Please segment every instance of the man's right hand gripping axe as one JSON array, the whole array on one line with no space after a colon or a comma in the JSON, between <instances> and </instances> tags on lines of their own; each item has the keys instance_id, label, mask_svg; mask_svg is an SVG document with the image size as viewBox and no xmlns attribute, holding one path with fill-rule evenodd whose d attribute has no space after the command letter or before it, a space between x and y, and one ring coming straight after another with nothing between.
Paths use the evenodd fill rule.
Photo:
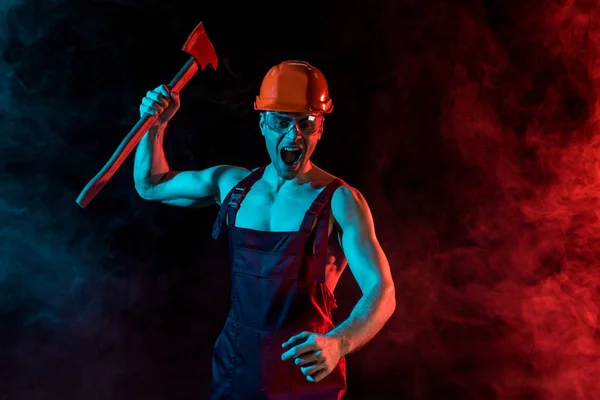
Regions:
<instances>
[{"instance_id":1,"label":"man's right hand gripping axe","mask_svg":"<svg viewBox=\"0 0 600 400\"><path fill-rule=\"evenodd\" d=\"M158 116L151 116L147 114L138 121L118 147L110 159L100 171L85 187L80 194L76 201L81 207L85 207L102 189L111 178L140 141L142 137L156 121ZM201 21L189 36L182 49L192 57L186 63L168 85L169 91L178 93L184 87L200 68L205 69L209 63L214 71L218 65L218 59L213 46L206 34Z\"/></svg>"}]
</instances>

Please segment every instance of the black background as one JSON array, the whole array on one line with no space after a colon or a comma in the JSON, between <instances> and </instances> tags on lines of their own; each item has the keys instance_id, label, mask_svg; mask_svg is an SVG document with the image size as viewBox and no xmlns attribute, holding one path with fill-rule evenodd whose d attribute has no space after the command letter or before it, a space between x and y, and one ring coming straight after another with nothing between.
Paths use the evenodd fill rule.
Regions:
<instances>
[{"instance_id":1,"label":"black background","mask_svg":"<svg viewBox=\"0 0 600 400\"><path fill-rule=\"evenodd\" d=\"M104 164L138 117L138 105L146 91L170 80L189 57L180 48L196 24L202 21L219 57L219 69L199 72L181 93L182 107L170 126L165 148L172 169L197 169L224 163L252 168L269 162L252 104L267 70L285 59L301 59L318 67L326 75L335 107L312 160L362 191L371 206L380 240L390 260L397 288L398 310L380 334L364 348L348 357L349 399L598 399L598 254L596 125L597 79L597 7L590 3L547 1L375 1L279 2L37 1L3 1L0 13L0 400L191 399L207 397L212 346L228 311L227 240L211 241L210 234L217 207L191 210L142 201L133 188L131 156L90 206L82 210L74 202L81 189ZM338 322L347 316L360 294L349 270L345 272L336 293Z\"/></svg>"}]
</instances>

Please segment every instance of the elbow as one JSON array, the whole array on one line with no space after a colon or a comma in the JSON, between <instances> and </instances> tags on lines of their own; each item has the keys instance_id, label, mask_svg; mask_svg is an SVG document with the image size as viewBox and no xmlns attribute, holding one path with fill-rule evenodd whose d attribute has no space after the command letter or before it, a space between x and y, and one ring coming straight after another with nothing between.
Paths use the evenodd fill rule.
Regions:
<instances>
[{"instance_id":1,"label":"elbow","mask_svg":"<svg viewBox=\"0 0 600 400\"><path fill-rule=\"evenodd\" d=\"M382 280L376 283L375 283L368 289L363 292L363 296L370 298L378 303L378 307L383 318L387 320L392 316L396 308L396 293L393 281Z\"/></svg>"},{"instance_id":2,"label":"elbow","mask_svg":"<svg viewBox=\"0 0 600 400\"><path fill-rule=\"evenodd\" d=\"M138 194L142 199L147 200L152 200L151 196L151 192L152 192L151 188L146 185L136 184L135 185L135 189Z\"/></svg>"},{"instance_id":3,"label":"elbow","mask_svg":"<svg viewBox=\"0 0 600 400\"><path fill-rule=\"evenodd\" d=\"M383 300L388 315L386 316L389 318L392 316L396 309L396 293L394 284L391 282L384 285L382 290L383 294Z\"/></svg>"},{"instance_id":4,"label":"elbow","mask_svg":"<svg viewBox=\"0 0 600 400\"><path fill-rule=\"evenodd\" d=\"M157 190L158 186L160 185L167 175L166 173L162 174L155 174L149 177L143 177L145 178L138 177L137 180L134 175L134 183L135 189L138 194L142 199L152 201L158 201L163 200L163 198L159 198L161 190Z\"/></svg>"},{"instance_id":5,"label":"elbow","mask_svg":"<svg viewBox=\"0 0 600 400\"><path fill-rule=\"evenodd\" d=\"M390 318L396 309L396 290L394 286L394 282L390 280L389 282L381 282L377 291L380 293L381 298L381 302L387 318Z\"/></svg>"}]
</instances>

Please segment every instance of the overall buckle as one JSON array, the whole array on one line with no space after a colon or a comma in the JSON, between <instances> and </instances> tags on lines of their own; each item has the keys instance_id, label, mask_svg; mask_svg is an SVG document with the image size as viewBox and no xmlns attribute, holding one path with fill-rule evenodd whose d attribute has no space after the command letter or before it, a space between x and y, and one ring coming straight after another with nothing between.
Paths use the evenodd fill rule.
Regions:
<instances>
[{"instance_id":1,"label":"overall buckle","mask_svg":"<svg viewBox=\"0 0 600 400\"><path fill-rule=\"evenodd\" d=\"M244 188L242 187L235 187L233 191L230 200L228 204L229 207L238 208L239 205L239 201L241 197L244 192Z\"/></svg>"}]
</instances>

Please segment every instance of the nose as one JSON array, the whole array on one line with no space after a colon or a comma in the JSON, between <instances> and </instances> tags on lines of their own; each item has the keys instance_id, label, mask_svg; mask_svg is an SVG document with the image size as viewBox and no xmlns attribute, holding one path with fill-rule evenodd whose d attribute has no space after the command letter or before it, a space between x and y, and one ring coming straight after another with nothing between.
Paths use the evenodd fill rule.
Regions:
<instances>
[{"instance_id":1,"label":"nose","mask_svg":"<svg viewBox=\"0 0 600 400\"><path fill-rule=\"evenodd\" d=\"M294 123L292 127L288 130L285 136L295 140L297 138L302 136L297 124L298 123Z\"/></svg>"}]
</instances>

